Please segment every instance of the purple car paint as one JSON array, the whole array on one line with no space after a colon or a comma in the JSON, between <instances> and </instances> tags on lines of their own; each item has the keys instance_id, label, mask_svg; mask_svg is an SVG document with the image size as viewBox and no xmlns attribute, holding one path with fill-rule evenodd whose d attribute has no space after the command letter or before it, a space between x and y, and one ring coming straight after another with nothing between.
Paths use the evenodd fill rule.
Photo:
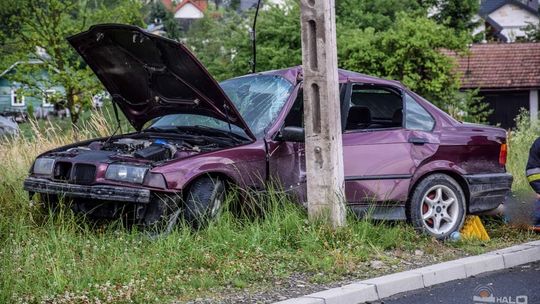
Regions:
<instances>
[{"instance_id":1,"label":"purple car paint","mask_svg":"<svg viewBox=\"0 0 540 304\"><path fill-rule=\"evenodd\" d=\"M179 43L149 34L136 27L121 25L100 25L68 39L98 76L137 132L81 142L43 153L37 159L48 159L34 164L29 177L25 181L25 189L31 193L71 197L75 203L82 201L77 210L89 213L99 203L112 202L101 207L137 205L135 217L142 218L158 196L175 195L185 198L199 178L209 176L247 189L262 190L268 181L279 181L284 190L294 195L301 202L305 202L306 169L303 143L289 133L302 132L302 68L297 67L248 75L223 82L220 86L193 55ZM341 95L346 198L352 209L360 215L370 212L373 218L419 220L426 231L436 236L446 236L461 227L465 213L475 213L496 208L510 191L512 180L500 159L501 147L506 144L506 133L503 129L459 122L399 83L340 69L339 78ZM113 179L106 177L112 165L119 165L109 174L117 173ZM96 216L116 215L116 211L99 213ZM451 182L436 182L442 175ZM128 183L121 178L133 178ZM182 124L192 122L192 126Z\"/></svg>"}]
</instances>

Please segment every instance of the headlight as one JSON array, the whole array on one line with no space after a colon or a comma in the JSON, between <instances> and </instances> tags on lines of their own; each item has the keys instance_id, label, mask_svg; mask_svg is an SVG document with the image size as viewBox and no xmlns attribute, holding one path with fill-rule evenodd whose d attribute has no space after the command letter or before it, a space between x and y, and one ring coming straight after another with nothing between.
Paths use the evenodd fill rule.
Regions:
<instances>
[{"instance_id":1,"label":"headlight","mask_svg":"<svg viewBox=\"0 0 540 304\"><path fill-rule=\"evenodd\" d=\"M33 173L38 174L44 175L48 175L52 174L54 166L55 160L51 158L37 158L35 162L33 168Z\"/></svg>"},{"instance_id":2,"label":"headlight","mask_svg":"<svg viewBox=\"0 0 540 304\"><path fill-rule=\"evenodd\" d=\"M116 164L112 164L108 166L105 176L106 179L125 182L134 183L142 183L144 179L146 173L148 169L144 167L126 165Z\"/></svg>"}]
</instances>

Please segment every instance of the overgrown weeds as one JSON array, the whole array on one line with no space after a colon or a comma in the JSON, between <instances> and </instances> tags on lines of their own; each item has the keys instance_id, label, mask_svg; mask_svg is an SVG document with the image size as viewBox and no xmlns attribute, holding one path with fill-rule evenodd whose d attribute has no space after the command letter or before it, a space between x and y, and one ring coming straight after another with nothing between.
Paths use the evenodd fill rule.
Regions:
<instances>
[{"instance_id":1,"label":"overgrown weeds","mask_svg":"<svg viewBox=\"0 0 540 304\"><path fill-rule=\"evenodd\" d=\"M271 186L264 195L235 191L227 197L228 207L240 193L245 201L243 212L226 207L220 218L204 230L194 231L182 224L169 235L152 240L135 227L126 230L120 221L99 226L64 208L52 215L40 206L31 202L22 188L22 183L33 160L39 153L72 142L74 138L70 131L60 130L53 125L34 127L34 138L19 138L0 144L0 303L126 303L130 302L153 303L210 296L224 289L264 289L296 273L302 273L313 282L327 282L345 277L363 278L403 268L406 261L410 267L438 261L464 254L463 250L476 253L503 244L496 241L490 245L467 242L449 246L420 235L404 223L388 223L354 219L349 215L347 227L334 230L323 224L308 222L305 210L276 188ZM78 139L107 135L112 131L110 125L97 116L79 131ZM511 140L511 145L524 145L530 139L516 133ZM523 159L515 147L511 150L511 169L521 166L512 157ZM373 258L382 261L386 266L381 269L374 269L369 266ZM416 249L422 249L430 257L414 255ZM502 238L510 234L502 231ZM519 234L522 240L529 236Z\"/></svg>"}]
</instances>

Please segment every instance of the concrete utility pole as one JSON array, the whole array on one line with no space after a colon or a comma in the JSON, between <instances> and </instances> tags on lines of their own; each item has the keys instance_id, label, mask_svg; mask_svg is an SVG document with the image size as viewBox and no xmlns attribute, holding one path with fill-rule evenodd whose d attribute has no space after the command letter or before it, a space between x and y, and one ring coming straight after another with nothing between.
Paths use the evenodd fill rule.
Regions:
<instances>
[{"instance_id":1,"label":"concrete utility pole","mask_svg":"<svg viewBox=\"0 0 540 304\"><path fill-rule=\"evenodd\" d=\"M304 109L307 185L308 212L311 219L317 219L323 217L329 220L334 227L345 225L343 156L337 63L336 29L335 16L335 0L301 0L301 17L303 66L304 80Z\"/></svg>"}]
</instances>

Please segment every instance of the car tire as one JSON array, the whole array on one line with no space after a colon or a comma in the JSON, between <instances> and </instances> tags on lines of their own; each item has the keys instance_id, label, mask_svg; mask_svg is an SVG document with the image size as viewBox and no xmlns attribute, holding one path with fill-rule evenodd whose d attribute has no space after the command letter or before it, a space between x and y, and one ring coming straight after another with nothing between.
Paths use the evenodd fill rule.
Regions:
<instances>
[{"instance_id":1,"label":"car tire","mask_svg":"<svg viewBox=\"0 0 540 304\"><path fill-rule=\"evenodd\" d=\"M40 193L34 193L30 192L29 195L31 201L40 204L46 212L55 212L56 210L59 206L60 200L58 196L57 195Z\"/></svg>"},{"instance_id":2,"label":"car tire","mask_svg":"<svg viewBox=\"0 0 540 304\"><path fill-rule=\"evenodd\" d=\"M466 200L464 192L460 185L450 176L443 174L434 174L425 178L416 186L407 206L407 218L417 230L441 240L448 238L452 233L460 230L463 225L466 214Z\"/></svg>"},{"instance_id":3,"label":"car tire","mask_svg":"<svg viewBox=\"0 0 540 304\"><path fill-rule=\"evenodd\" d=\"M220 213L225 197L225 183L221 179L209 176L205 176L194 181L191 185L186 196L184 211L184 220L195 229L199 229L205 227L209 221L215 219Z\"/></svg>"},{"instance_id":4,"label":"car tire","mask_svg":"<svg viewBox=\"0 0 540 304\"><path fill-rule=\"evenodd\" d=\"M178 222L178 219L182 211L181 207L183 201L181 196L160 195L152 196L152 200L146 209L145 215L143 221L145 229L148 230L151 236L167 235L174 229Z\"/></svg>"}]
</instances>

